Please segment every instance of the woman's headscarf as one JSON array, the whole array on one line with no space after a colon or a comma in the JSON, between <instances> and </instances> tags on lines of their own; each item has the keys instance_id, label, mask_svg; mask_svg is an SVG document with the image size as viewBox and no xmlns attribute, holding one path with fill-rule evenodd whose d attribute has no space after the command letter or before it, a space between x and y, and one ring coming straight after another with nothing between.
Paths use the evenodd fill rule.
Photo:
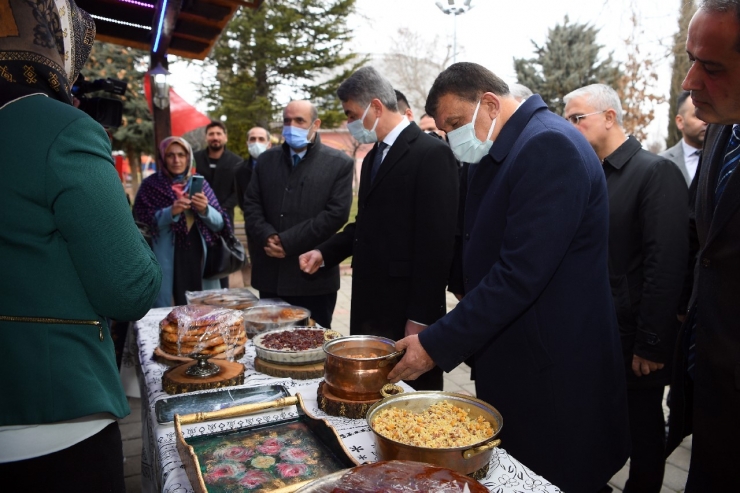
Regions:
<instances>
[{"instance_id":1,"label":"woman's headscarf","mask_svg":"<svg viewBox=\"0 0 740 493\"><path fill-rule=\"evenodd\" d=\"M186 192L185 187L190 177L194 174L193 153L190 144L180 137L167 137L159 144L159 168L158 172L144 180L139 188L133 208L134 215L136 219L149 225L152 232L152 236L156 238L158 231L157 223L155 215L157 211L171 206L176 199L182 197ZM168 171L164 161L166 152L173 143L179 144L185 148L189 155L190 165L185 173L181 175L174 176ZM188 234L189 230L186 219L171 223L176 245L183 246L188 244ZM209 205L217 210L223 217L226 228L232 228L227 215L221 207L213 191L208 183L204 181L202 191L208 199ZM214 245L218 239L218 234L211 231L197 214L193 214L196 226L208 245Z\"/></svg>"},{"instance_id":2,"label":"woman's headscarf","mask_svg":"<svg viewBox=\"0 0 740 493\"><path fill-rule=\"evenodd\" d=\"M162 140L158 146L159 152L159 167L171 180L171 186L177 197L180 198L185 194L185 188L189 179L195 172L195 163L192 149L189 143L180 137L175 136L171 136ZM168 150L174 144L178 144L182 146L188 154L188 158L189 164L185 172L179 175L174 175L168 170L165 156Z\"/></svg>"},{"instance_id":3,"label":"woman's headscarf","mask_svg":"<svg viewBox=\"0 0 740 493\"><path fill-rule=\"evenodd\" d=\"M0 4L0 107L12 100L33 94L43 94L63 102L72 104L71 88L90 54L95 36L95 24L89 15L77 7L73 0L2 0Z\"/></svg>"}]
</instances>

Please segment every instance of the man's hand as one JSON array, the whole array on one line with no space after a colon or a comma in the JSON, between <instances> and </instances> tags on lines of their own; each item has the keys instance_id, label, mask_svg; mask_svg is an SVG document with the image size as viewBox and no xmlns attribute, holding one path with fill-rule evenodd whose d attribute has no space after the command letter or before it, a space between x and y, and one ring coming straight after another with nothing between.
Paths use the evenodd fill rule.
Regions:
<instances>
[{"instance_id":1,"label":"man's hand","mask_svg":"<svg viewBox=\"0 0 740 493\"><path fill-rule=\"evenodd\" d=\"M318 271L323 262L323 257L322 253L318 250L313 250L303 254L299 256L299 263L300 269L304 272L308 274L313 274Z\"/></svg>"},{"instance_id":2,"label":"man's hand","mask_svg":"<svg viewBox=\"0 0 740 493\"><path fill-rule=\"evenodd\" d=\"M388 379L393 383L403 380L414 380L424 373L430 370L435 366L434 362L419 342L418 335L413 335L396 342L395 347L398 352L406 348L406 353L401 360L388 375Z\"/></svg>"},{"instance_id":3,"label":"man's hand","mask_svg":"<svg viewBox=\"0 0 740 493\"><path fill-rule=\"evenodd\" d=\"M408 319L405 326L405 337L408 337L412 335L417 335L426 328L426 326L412 321Z\"/></svg>"},{"instance_id":4,"label":"man's hand","mask_svg":"<svg viewBox=\"0 0 740 493\"><path fill-rule=\"evenodd\" d=\"M182 197L174 201L171 209L172 217L175 217L181 213L185 210L191 209L191 201L186 197Z\"/></svg>"},{"instance_id":5,"label":"man's hand","mask_svg":"<svg viewBox=\"0 0 740 493\"><path fill-rule=\"evenodd\" d=\"M635 354L634 356L633 354L632 367L633 372L638 378L644 375L648 375L652 372L654 372L663 368L665 364L651 361L643 358Z\"/></svg>"},{"instance_id":6,"label":"man's hand","mask_svg":"<svg viewBox=\"0 0 740 493\"><path fill-rule=\"evenodd\" d=\"M277 234L273 234L267 238L266 246L264 248L266 255L275 258L285 258L286 255L281 243L279 236Z\"/></svg>"},{"instance_id":7,"label":"man's hand","mask_svg":"<svg viewBox=\"0 0 740 493\"><path fill-rule=\"evenodd\" d=\"M207 209L209 204L207 196L202 192L200 192L193 195L191 201L191 207L195 209L200 215L204 215L207 213Z\"/></svg>"}]
</instances>

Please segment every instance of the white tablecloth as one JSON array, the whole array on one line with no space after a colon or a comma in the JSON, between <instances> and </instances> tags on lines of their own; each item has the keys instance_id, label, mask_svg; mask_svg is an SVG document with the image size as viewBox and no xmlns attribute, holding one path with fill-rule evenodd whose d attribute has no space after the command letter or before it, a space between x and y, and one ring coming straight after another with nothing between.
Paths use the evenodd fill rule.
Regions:
<instances>
[{"instance_id":1,"label":"white tablecloth","mask_svg":"<svg viewBox=\"0 0 740 493\"><path fill-rule=\"evenodd\" d=\"M142 402L142 488L145 493L193 493L176 449L174 428L173 424L158 424L154 410L155 402L169 396L162 389L162 375L169 367L154 360L153 353L158 344L159 323L172 308L153 309L141 320L135 324L134 329L138 347L138 354L127 355L137 361L141 369L138 373ZM329 416L317 408L316 390L321 379L305 380L279 379L256 372L253 365L255 354L251 341L247 344L245 356L239 361L245 365L245 386L276 384L284 385L292 394L301 393L307 410L314 417L327 419L339 434L348 450L360 462L377 460L373 436L365 421ZM496 448L492 456L488 476L481 481L492 493L558 493L560 489L534 473L500 448ZM183 435L196 436L223 430L237 429L296 416L295 406L247 417L183 426Z\"/></svg>"}]
</instances>

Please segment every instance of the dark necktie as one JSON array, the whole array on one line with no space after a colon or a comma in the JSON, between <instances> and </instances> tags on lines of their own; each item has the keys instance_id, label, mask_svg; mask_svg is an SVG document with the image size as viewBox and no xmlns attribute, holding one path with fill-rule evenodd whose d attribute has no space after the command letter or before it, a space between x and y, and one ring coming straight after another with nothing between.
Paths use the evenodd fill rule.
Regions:
<instances>
[{"instance_id":1,"label":"dark necktie","mask_svg":"<svg viewBox=\"0 0 740 493\"><path fill-rule=\"evenodd\" d=\"M384 151L388 146L387 144L381 141L378 144L374 158L372 167L371 172L371 183L373 183L381 164L383 159L383 155Z\"/></svg>"},{"instance_id":2,"label":"dark necktie","mask_svg":"<svg viewBox=\"0 0 740 493\"><path fill-rule=\"evenodd\" d=\"M297 166L297 165L301 159L300 155L296 154L295 154L292 156L293 160L293 167Z\"/></svg>"},{"instance_id":3,"label":"dark necktie","mask_svg":"<svg viewBox=\"0 0 740 493\"><path fill-rule=\"evenodd\" d=\"M717 185L715 191L715 209L722 195L731 176L737 167L738 163L740 160L740 125L734 125L732 129L732 133L726 149L726 151L722 167L720 171Z\"/></svg>"}]
</instances>

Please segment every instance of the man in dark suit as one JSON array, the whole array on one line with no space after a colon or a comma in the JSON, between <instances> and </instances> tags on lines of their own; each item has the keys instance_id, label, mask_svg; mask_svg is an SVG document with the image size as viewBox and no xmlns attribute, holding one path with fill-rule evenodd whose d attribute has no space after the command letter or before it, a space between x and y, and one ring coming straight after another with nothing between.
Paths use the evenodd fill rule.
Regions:
<instances>
[{"instance_id":1,"label":"man in dark suit","mask_svg":"<svg viewBox=\"0 0 740 493\"><path fill-rule=\"evenodd\" d=\"M632 447L629 476L624 488L624 493L660 493L662 486L665 462L665 426L662 403L665 386L671 382L670 365L680 324L677 318L683 283L686 274L689 242L688 226L687 186L681 172L671 161L644 150L639 142L632 136L628 138L622 126L622 105L615 90L603 84L594 84L573 91L563 98L565 103L564 115L589 141L603 164L609 198L609 271L612 291L622 343L628 389L628 400Z\"/></svg>"},{"instance_id":2,"label":"man in dark suit","mask_svg":"<svg viewBox=\"0 0 740 493\"><path fill-rule=\"evenodd\" d=\"M394 87L372 67L363 67L344 81L338 91L353 136L362 143L378 142L363 161L360 180L358 212L354 222L315 250L301 256L301 266L305 272L320 272L351 256L353 269L350 332L354 334L369 334L395 339L420 332L446 313L445 287L451 263L456 221L458 172L453 154L444 142L426 134L399 112ZM417 389L441 390L443 385L442 371L438 367L424 380L410 383Z\"/></svg>"},{"instance_id":3,"label":"man in dark suit","mask_svg":"<svg viewBox=\"0 0 740 493\"><path fill-rule=\"evenodd\" d=\"M213 190L221 206L228 215L233 230L234 218L234 209L238 202L236 182L236 175L243 163L244 159L225 148L228 138L224 124L218 121L213 121L206 126L206 135L207 147L194 153L193 157L196 164L196 173L203 175ZM220 279L221 288L229 288L229 276Z\"/></svg>"},{"instance_id":4,"label":"man in dark suit","mask_svg":"<svg viewBox=\"0 0 740 493\"><path fill-rule=\"evenodd\" d=\"M397 342L396 347L407 351L388 378L410 380L437 364L448 371L471 356L476 378L476 395L496 407L505 418L501 437L506 451L568 493L596 493L623 466L629 454L629 434L623 362L607 269L608 223L608 198L604 174L593 150L579 132L563 118L552 114L538 94L519 104L509 92L508 85L484 67L471 63L455 63L437 76L426 103L426 111L446 133L457 159L470 163L464 223L463 271L464 298L449 314L420 333Z\"/></svg>"},{"instance_id":5,"label":"man in dark suit","mask_svg":"<svg viewBox=\"0 0 740 493\"><path fill-rule=\"evenodd\" d=\"M663 152L659 154L673 161L682 173L688 186L690 186L697 171L701 150L705 136L707 124L696 117L695 108L691 100L689 91L684 91L677 97L677 113L675 120L677 126L683 137L677 144Z\"/></svg>"},{"instance_id":6,"label":"man in dark suit","mask_svg":"<svg viewBox=\"0 0 740 493\"><path fill-rule=\"evenodd\" d=\"M692 65L683 83L683 88L690 91L697 117L708 123L697 190L695 219L699 250L690 306L677 348L677 356L671 392L669 450L693 430L692 454L686 493L737 491L737 467L740 462L740 357L740 175L736 168L740 155L740 6L740 0L704 0L689 25L686 47Z\"/></svg>"},{"instance_id":7,"label":"man in dark suit","mask_svg":"<svg viewBox=\"0 0 740 493\"><path fill-rule=\"evenodd\" d=\"M338 267L325 268L316 277L305 274L299 268L298 255L326 241L348 221L352 200L353 161L345 154L322 144L318 132L321 123L315 106L308 101L291 101L283 111L285 143L261 154L248 188L245 203L245 222L252 247L252 286L259 290L261 299L279 297L292 304L308 308L314 320L323 327L330 327L340 282Z\"/></svg>"}]
</instances>

